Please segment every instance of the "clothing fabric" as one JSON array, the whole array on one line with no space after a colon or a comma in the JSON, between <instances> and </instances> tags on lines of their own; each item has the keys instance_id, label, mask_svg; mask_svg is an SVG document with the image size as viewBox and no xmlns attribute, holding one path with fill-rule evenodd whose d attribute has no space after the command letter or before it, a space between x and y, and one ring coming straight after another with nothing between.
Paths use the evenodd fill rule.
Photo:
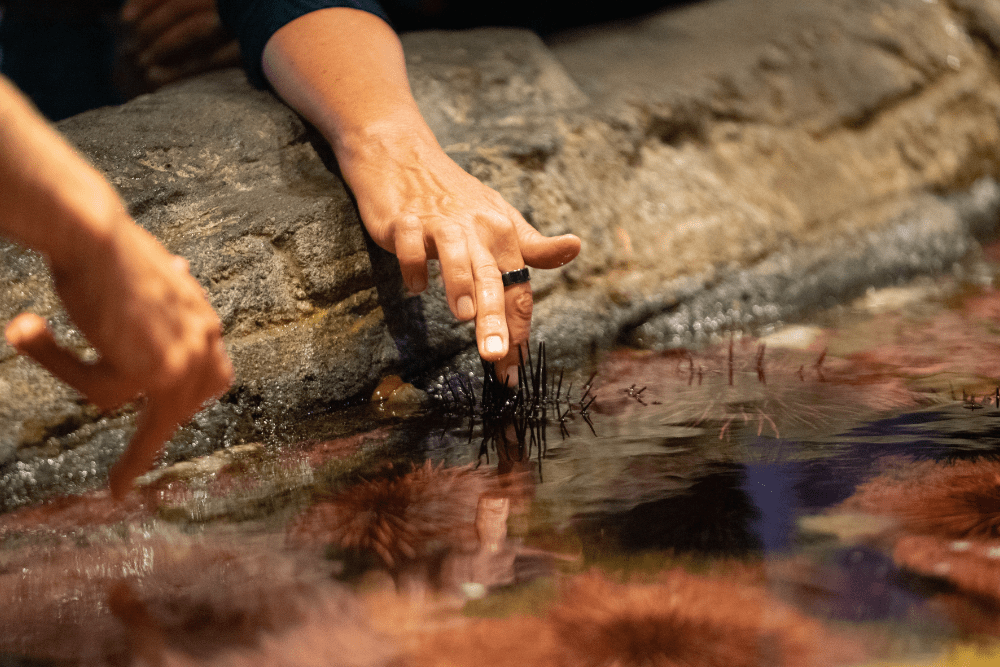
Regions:
<instances>
[{"instance_id":1,"label":"clothing fabric","mask_svg":"<svg viewBox=\"0 0 1000 667\"><path fill-rule=\"evenodd\" d=\"M222 23L237 36L248 77L253 84L259 87L266 87L261 61L264 48L267 42L276 31L288 23L308 13L326 8L343 7L369 12L389 22L389 17L377 0L217 0L217 6Z\"/></svg>"},{"instance_id":2,"label":"clothing fabric","mask_svg":"<svg viewBox=\"0 0 1000 667\"><path fill-rule=\"evenodd\" d=\"M111 73L115 56L116 16L122 0L97 0L76 3L59 0L0 0L4 7L0 24L0 72L14 82L49 120L58 121L86 110L125 102L124 97L113 85Z\"/></svg>"},{"instance_id":3,"label":"clothing fabric","mask_svg":"<svg viewBox=\"0 0 1000 667\"><path fill-rule=\"evenodd\" d=\"M501 2L470 2L466 0L216 0L222 23L237 36L249 80L259 87L266 87L261 65L261 57L267 41L282 26L309 12L332 7L347 7L366 11L383 19L399 32L430 29L453 30L484 26L498 26L527 28L542 35L563 29L607 21L634 18L672 4L683 4L693 0L618 0L614 2L581 3L577 0L505 0Z\"/></svg>"}]
</instances>

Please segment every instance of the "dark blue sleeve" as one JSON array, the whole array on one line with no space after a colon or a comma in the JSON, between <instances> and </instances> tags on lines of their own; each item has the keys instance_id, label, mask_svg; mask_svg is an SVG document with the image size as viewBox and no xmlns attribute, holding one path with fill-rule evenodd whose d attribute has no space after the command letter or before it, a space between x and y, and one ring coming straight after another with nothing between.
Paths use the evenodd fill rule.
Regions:
<instances>
[{"instance_id":1,"label":"dark blue sleeve","mask_svg":"<svg viewBox=\"0 0 1000 667\"><path fill-rule=\"evenodd\" d=\"M267 42L276 31L294 19L316 10L334 7L346 7L369 12L389 22L388 17L377 0L217 0L217 6L223 24L236 35L239 42L243 61L250 81L258 87L267 87L261 65L262 53Z\"/></svg>"}]
</instances>

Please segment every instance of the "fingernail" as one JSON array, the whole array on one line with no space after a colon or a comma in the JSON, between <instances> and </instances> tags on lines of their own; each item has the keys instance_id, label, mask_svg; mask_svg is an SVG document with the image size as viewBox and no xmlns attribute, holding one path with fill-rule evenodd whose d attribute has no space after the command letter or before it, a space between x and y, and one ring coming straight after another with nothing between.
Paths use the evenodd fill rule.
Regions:
<instances>
[{"instance_id":1,"label":"fingernail","mask_svg":"<svg viewBox=\"0 0 1000 667\"><path fill-rule=\"evenodd\" d=\"M465 320L472 319L475 315L475 307L472 299L469 295L464 295L459 297L456 304L459 318Z\"/></svg>"},{"instance_id":2,"label":"fingernail","mask_svg":"<svg viewBox=\"0 0 1000 667\"><path fill-rule=\"evenodd\" d=\"M500 353L503 351L503 342L501 337L497 335L493 335L486 338L485 345L486 351L491 354Z\"/></svg>"}]
</instances>

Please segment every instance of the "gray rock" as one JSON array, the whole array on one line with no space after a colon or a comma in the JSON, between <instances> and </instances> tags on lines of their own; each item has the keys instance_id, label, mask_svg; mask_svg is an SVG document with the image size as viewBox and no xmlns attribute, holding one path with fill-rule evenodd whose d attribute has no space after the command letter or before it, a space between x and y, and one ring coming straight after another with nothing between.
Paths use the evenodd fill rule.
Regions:
<instances>
[{"instance_id":1,"label":"gray rock","mask_svg":"<svg viewBox=\"0 0 1000 667\"><path fill-rule=\"evenodd\" d=\"M853 297L868 287L950 270L980 239L994 233L1000 195L994 182L1000 138L1000 85L996 76L997 12L989 2L726 0L684 6L629 23L552 35L547 44L531 33L506 28L404 35L410 78L419 104L446 151L465 168L500 192L546 235L575 232L585 241L582 257L558 271L534 271L536 338L547 341L550 362L572 366L620 341L654 348L691 344L733 328L756 329ZM395 371L414 381L477 368L472 327L452 320L439 281L420 297L406 297L394 259L368 241L328 148L314 131L268 93L253 90L235 69L192 79L118 107L87 112L59 126L116 186L139 222L185 258L224 321L226 342L237 371L236 387L173 438L164 460L175 461L250 438L280 437L274 425L365 398L381 376ZM0 346L0 509L101 483L132 429L132 411L101 418L76 395L29 362ZM27 309L51 318L63 343L87 354L86 343L61 311L40 258L5 243L0 246L0 323Z\"/></svg>"}]
</instances>

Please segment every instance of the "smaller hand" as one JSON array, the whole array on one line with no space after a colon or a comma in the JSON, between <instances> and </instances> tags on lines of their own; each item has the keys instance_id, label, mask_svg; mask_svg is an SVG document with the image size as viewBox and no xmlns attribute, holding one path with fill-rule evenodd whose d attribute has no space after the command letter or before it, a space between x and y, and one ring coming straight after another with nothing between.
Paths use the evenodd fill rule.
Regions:
<instances>
[{"instance_id":1,"label":"smaller hand","mask_svg":"<svg viewBox=\"0 0 1000 667\"><path fill-rule=\"evenodd\" d=\"M111 494L120 499L126 494L133 479L149 469L176 428L194 415L207 399L220 395L232 382L233 372L222 343L220 323L198 283L190 276L186 260L169 254L155 239L129 220L118 227L109 242L82 249L72 266L52 266L57 290L71 318L101 356L97 363L83 363L75 354L59 346L41 316L22 313L6 327L6 340L22 354L27 354L101 408L110 409L143 395L146 401L129 447L110 473Z\"/></svg>"},{"instance_id":2,"label":"smaller hand","mask_svg":"<svg viewBox=\"0 0 1000 667\"><path fill-rule=\"evenodd\" d=\"M129 30L125 48L119 63L119 78L128 80L124 83L128 93L148 92L173 81L215 69L237 65L241 62L238 43L222 26L213 0L127 0L119 16Z\"/></svg>"}]
</instances>

